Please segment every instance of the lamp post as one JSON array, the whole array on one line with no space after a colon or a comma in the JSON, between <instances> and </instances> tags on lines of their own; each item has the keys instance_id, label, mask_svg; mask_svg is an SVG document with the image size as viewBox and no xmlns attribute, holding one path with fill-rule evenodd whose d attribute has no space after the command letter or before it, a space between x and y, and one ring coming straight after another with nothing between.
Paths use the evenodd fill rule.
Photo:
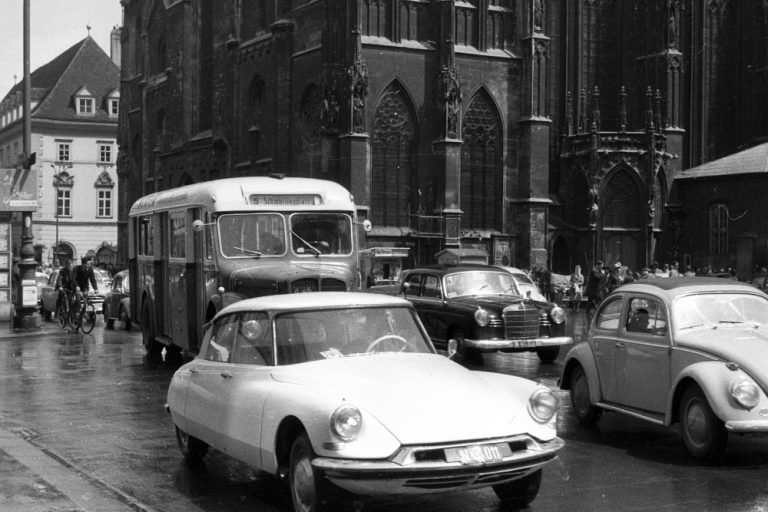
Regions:
<instances>
[{"instance_id":1,"label":"lamp post","mask_svg":"<svg viewBox=\"0 0 768 512\"><path fill-rule=\"evenodd\" d=\"M56 264L60 266L61 265L59 251L59 188L63 174L68 174L65 169L70 169L74 166L70 161L57 161L54 163L50 164L52 169L54 170L54 184L56 192L55 203L55 224L56 230L55 235L54 258Z\"/></svg>"}]
</instances>

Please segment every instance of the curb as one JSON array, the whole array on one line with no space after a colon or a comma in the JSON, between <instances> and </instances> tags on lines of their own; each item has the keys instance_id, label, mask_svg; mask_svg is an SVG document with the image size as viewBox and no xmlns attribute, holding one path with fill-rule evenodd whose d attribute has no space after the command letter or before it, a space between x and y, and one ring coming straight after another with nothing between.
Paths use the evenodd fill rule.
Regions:
<instances>
[{"instance_id":1,"label":"curb","mask_svg":"<svg viewBox=\"0 0 768 512\"><path fill-rule=\"evenodd\" d=\"M84 512L155 512L153 509L138 502L126 494L79 469L72 463L59 455L30 439L26 440L0 427L0 450L19 463L29 469L31 473L22 477L30 488L40 488L40 480L47 483L65 498ZM4 503L4 510L28 510L41 508L29 503L29 499L20 501L15 507L13 503ZM44 510L59 510L63 499L59 498L54 508Z\"/></svg>"}]
</instances>

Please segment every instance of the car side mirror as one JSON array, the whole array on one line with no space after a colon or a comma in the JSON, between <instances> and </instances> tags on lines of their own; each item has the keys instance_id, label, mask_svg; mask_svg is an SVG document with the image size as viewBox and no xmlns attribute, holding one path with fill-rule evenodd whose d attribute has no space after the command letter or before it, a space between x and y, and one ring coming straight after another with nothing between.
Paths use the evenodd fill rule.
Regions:
<instances>
[{"instance_id":1,"label":"car side mirror","mask_svg":"<svg viewBox=\"0 0 768 512\"><path fill-rule=\"evenodd\" d=\"M458 343L457 345L457 340L452 338L448 340L447 347L447 355L449 359L451 359L456 355L457 351Z\"/></svg>"}]
</instances>

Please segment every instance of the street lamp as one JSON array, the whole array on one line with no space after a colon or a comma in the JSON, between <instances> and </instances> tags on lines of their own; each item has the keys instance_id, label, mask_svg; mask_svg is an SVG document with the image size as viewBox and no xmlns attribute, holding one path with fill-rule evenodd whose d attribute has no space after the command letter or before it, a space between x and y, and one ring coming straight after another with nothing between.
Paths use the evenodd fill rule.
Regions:
<instances>
[{"instance_id":1,"label":"street lamp","mask_svg":"<svg viewBox=\"0 0 768 512\"><path fill-rule=\"evenodd\" d=\"M54 258L56 264L60 266L61 265L59 251L59 188L63 174L69 174L65 171L72 168L73 166L72 162L66 161L56 161L55 163L49 164L54 171L54 185L56 190L55 209L55 223L56 231L55 235Z\"/></svg>"}]
</instances>

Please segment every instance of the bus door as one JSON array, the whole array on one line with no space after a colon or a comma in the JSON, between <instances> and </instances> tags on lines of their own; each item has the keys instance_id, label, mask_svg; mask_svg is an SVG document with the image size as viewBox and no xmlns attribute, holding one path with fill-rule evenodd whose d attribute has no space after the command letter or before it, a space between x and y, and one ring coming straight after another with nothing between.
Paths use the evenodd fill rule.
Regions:
<instances>
[{"instance_id":1,"label":"bus door","mask_svg":"<svg viewBox=\"0 0 768 512\"><path fill-rule=\"evenodd\" d=\"M208 214L200 208L190 209L191 214L188 218L188 233L191 243L191 252L187 258L188 263L186 272L187 302L187 328L189 339L188 349L196 353L198 352L202 338L202 327L205 321L206 307L208 295L207 286L209 277L213 276L215 269L213 258L212 243L208 226L211 222ZM192 224L196 219L204 223L203 229L196 230L192 229Z\"/></svg>"},{"instance_id":2,"label":"bus door","mask_svg":"<svg viewBox=\"0 0 768 512\"><path fill-rule=\"evenodd\" d=\"M187 348L187 295L186 274L187 230L187 210L169 212L168 227L169 242L167 264L168 265L164 290L165 295L163 305L163 335L169 336L175 345L183 348Z\"/></svg>"}]
</instances>

